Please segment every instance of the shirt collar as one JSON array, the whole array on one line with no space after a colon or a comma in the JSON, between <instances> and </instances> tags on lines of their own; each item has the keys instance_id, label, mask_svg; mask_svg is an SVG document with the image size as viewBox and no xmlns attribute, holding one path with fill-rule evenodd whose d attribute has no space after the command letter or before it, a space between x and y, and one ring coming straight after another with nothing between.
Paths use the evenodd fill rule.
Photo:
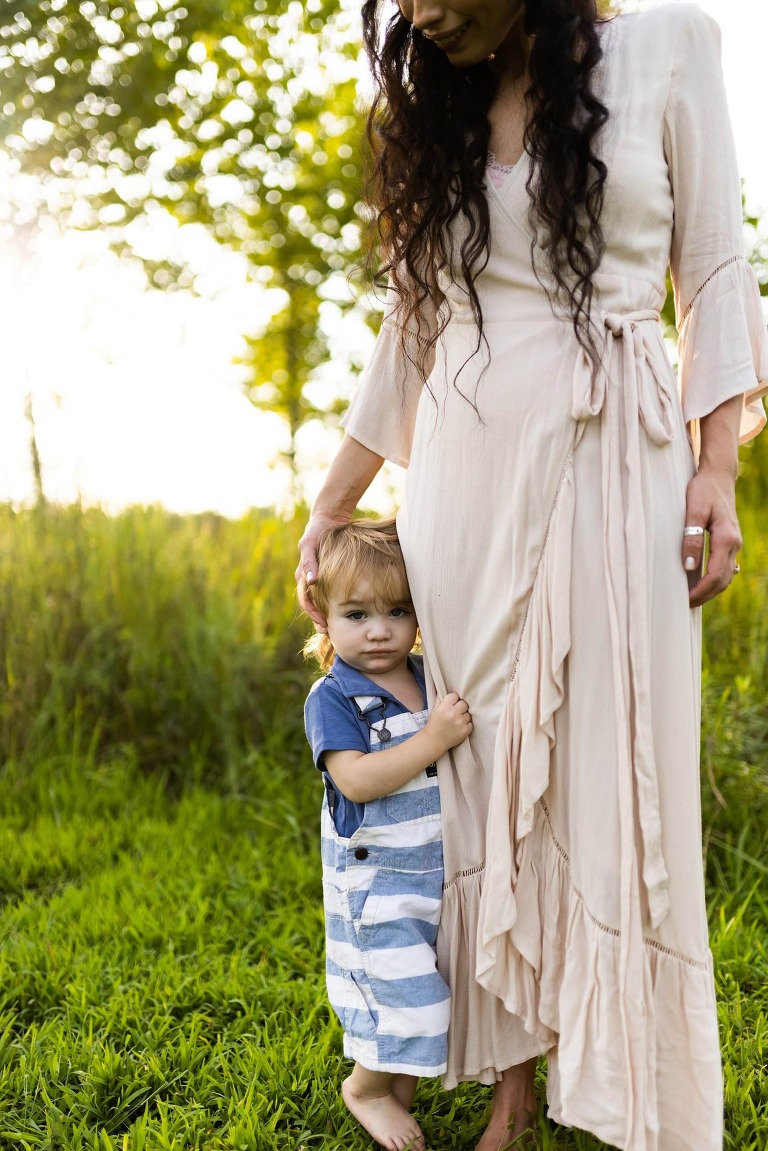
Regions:
<instances>
[{"instance_id":1,"label":"shirt collar","mask_svg":"<svg viewBox=\"0 0 768 1151\"><path fill-rule=\"evenodd\" d=\"M351 667L336 654L331 670L332 678L337 681L342 692L346 697L351 698L355 696L373 696L377 698L384 698L398 702L393 694L375 683L361 672ZM408 664L416 679L422 691L425 692L425 680L422 662L421 658L408 655Z\"/></svg>"}]
</instances>

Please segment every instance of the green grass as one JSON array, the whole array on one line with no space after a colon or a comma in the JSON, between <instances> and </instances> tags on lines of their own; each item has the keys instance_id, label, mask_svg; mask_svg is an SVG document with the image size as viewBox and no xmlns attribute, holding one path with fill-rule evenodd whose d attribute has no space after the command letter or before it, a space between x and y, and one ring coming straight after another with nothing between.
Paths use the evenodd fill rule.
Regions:
<instances>
[{"instance_id":1,"label":"green grass","mask_svg":"<svg viewBox=\"0 0 768 1151\"><path fill-rule=\"evenodd\" d=\"M339 1028L327 1005L323 982L323 930L317 847L318 782L307 765L299 778L296 764L253 757L239 766L240 792L226 794L192 787L178 799L125 758L98 766L87 760L50 760L30 775L7 769L2 776L0 960L0 1148L224 1149L362 1151L371 1146L337 1099L342 1066ZM709 893L726 1069L730 1151L763 1151L768 1142L765 1068L768 1051L767 875L738 852L710 843L711 869L720 881ZM426 1083L418 1096L419 1113L432 1148L466 1148L481 1131L488 1092L468 1085L449 1095ZM551 1127L541 1119L541 1148L594 1150L602 1145L588 1136Z\"/></svg>"},{"instance_id":2,"label":"green grass","mask_svg":"<svg viewBox=\"0 0 768 1151\"><path fill-rule=\"evenodd\" d=\"M318 842L320 787L304 746L300 709L309 676L296 656L304 634L289 590L300 523L282 524L261 512L233 525L211 516L180 519L151 508L111 519L96 510L49 509L42 515L0 509L0 1040L0 1149L155 1151L300 1151L369 1151L372 1144L345 1112L337 1092L343 1070L340 1029L325 1000ZM726 1151L764 1151L768 1144L768 755L768 614L768 546L754 499L740 509L747 539L740 576L729 593L707 609L702 775L708 905L717 980L727 1108ZM471 1148L482 1130L489 1091L468 1084L449 1094L426 1082L417 1095L418 1114L433 1151ZM602 1145L588 1135L556 1128L541 1115L539 1137L543 1151L596 1151ZM768 469L748 455L746 495L760 493ZM537 1087L544 1098L544 1064Z\"/></svg>"},{"instance_id":3,"label":"green grass","mask_svg":"<svg viewBox=\"0 0 768 1151\"><path fill-rule=\"evenodd\" d=\"M285 706L300 707L308 676L295 657L304 637L290 590L300 526L257 511L235 524L216 516L176 517L158 508L133 509L113 519L96 509L46 508L18 513L0 505L0 763L11 759L32 765L54 754L69 754L74 746L99 753L127 745L145 771L159 772L180 788L191 780L219 784L246 748L266 742Z\"/></svg>"},{"instance_id":4,"label":"green grass","mask_svg":"<svg viewBox=\"0 0 768 1151\"><path fill-rule=\"evenodd\" d=\"M33 784L6 771L2 843L4 910L0 919L2 1008L0 1018L0 1145L5 1147L66 1148L131 1148L362 1148L368 1145L338 1102L340 1034L324 994L322 913L316 852L318 780L299 788L284 765L255 761L242 767L255 784L253 792L227 796L194 789L175 801L126 761L97 768L72 762L41 765Z\"/></svg>"}]
</instances>

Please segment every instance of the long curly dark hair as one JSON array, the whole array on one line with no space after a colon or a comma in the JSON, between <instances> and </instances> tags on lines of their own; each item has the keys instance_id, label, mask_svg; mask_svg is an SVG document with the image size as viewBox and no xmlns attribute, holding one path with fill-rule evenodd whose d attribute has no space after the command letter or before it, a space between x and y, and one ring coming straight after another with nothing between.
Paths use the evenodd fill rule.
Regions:
<instances>
[{"instance_id":1,"label":"long curly dark hair","mask_svg":"<svg viewBox=\"0 0 768 1151\"><path fill-rule=\"evenodd\" d=\"M478 329L477 351L483 340L483 316L475 284L489 257L490 225L486 186L490 131L488 112L499 82L489 60L464 69L453 66L439 47L417 33L398 10L381 28L384 0L366 0L362 8L363 38L377 88L367 123L372 159L366 197L378 223L370 257L380 283L388 276L397 294L404 354L415 363L426 381L428 357L447 321L444 314L438 332L424 332L413 346L406 338L427 299L438 305L445 299L436 279L443 270L456 280L457 264ZM525 0L525 31L535 36L529 58L530 86L525 96L529 111L524 143L532 161L527 184L533 237L531 254L536 275L549 294L552 306L570 313L576 336L596 367L599 351L590 321L594 277L605 248L600 220L608 169L595 152L596 139L609 114L593 89L593 72L601 57L596 0ZM452 258L450 232L453 221L463 221L461 248Z\"/></svg>"}]
</instances>

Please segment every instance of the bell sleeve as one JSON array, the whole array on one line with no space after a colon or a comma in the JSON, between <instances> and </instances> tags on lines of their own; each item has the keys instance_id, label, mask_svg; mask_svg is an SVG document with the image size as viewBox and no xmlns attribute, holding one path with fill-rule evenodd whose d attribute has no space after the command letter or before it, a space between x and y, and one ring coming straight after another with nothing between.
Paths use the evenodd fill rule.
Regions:
<instances>
[{"instance_id":1,"label":"bell sleeve","mask_svg":"<svg viewBox=\"0 0 768 1151\"><path fill-rule=\"evenodd\" d=\"M762 397L768 392L768 336L756 277L745 256L740 181L720 62L720 30L716 22L693 5L681 4L675 13L677 40L664 123L664 143L674 201L674 221L670 262L679 339L680 385L684 419L691 424L692 442L698 443L698 420L735 395L745 396L739 438L741 444L757 435L767 423Z\"/></svg>"},{"instance_id":2,"label":"bell sleeve","mask_svg":"<svg viewBox=\"0 0 768 1151\"><path fill-rule=\"evenodd\" d=\"M398 320L396 307L389 307L384 317L371 359L362 375L350 405L340 423L347 434L378 455L403 467L408 466L418 405L423 387L422 376L417 368L419 345L429 343L438 328L437 311L427 302L405 328L405 351L401 337L402 327ZM434 357L432 352L426 366L430 371Z\"/></svg>"}]
</instances>

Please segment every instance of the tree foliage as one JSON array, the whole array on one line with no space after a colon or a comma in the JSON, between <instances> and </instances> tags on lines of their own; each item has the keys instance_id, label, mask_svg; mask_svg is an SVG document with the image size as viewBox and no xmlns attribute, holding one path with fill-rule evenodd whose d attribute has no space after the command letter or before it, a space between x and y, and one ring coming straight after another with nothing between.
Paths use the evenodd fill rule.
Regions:
<instances>
[{"instance_id":1,"label":"tree foliage","mask_svg":"<svg viewBox=\"0 0 768 1151\"><path fill-rule=\"evenodd\" d=\"M0 16L0 143L21 172L35 176L36 200L0 205L0 220L22 229L41 215L51 215L62 228L103 228L126 254L133 251L131 225L164 210L181 224L201 224L216 241L245 257L251 279L278 292L278 308L267 328L246 333L249 395L257 407L280 414L289 429L288 461L296 478L296 435L306 420L338 416L340 400L318 407L306 389L328 352L322 316L324 306L349 306L351 294L338 288L360 253L361 113L356 104L358 37L351 9L340 0L155 0L18 0ZM194 288L194 270L140 253L151 282L161 289ZM746 218L751 234L751 257L767 295L766 246L756 219ZM662 316L670 331L674 324L671 292Z\"/></svg>"},{"instance_id":2,"label":"tree foliage","mask_svg":"<svg viewBox=\"0 0 768 1151\"><path fill-rule=\"evenodd\" d=\"M338 0L183 0L136 0L131 4L113 0L19 0L0 21L0 143L20 171L37 177L37 202L6 206L6 221L19 226L45 213L64 228L106 228L118 249L133 252L130 224L164 209L181 224L202 224L215 240L245 257L252 280L280 292L278 311L266 331L250 333L248 363L253 401L287 418L291 440L288 456L294 461L296 433L304 420L336 409L319 409L303 397L304 386L327 352L321 319L322 300L359 255L360 232L357 202L361 182L360 115L356 105L358 37L350 11ZM143 257L150 280L158 289L194 288L194 271L188 267Z\"/></svg>"}]
</instances>

